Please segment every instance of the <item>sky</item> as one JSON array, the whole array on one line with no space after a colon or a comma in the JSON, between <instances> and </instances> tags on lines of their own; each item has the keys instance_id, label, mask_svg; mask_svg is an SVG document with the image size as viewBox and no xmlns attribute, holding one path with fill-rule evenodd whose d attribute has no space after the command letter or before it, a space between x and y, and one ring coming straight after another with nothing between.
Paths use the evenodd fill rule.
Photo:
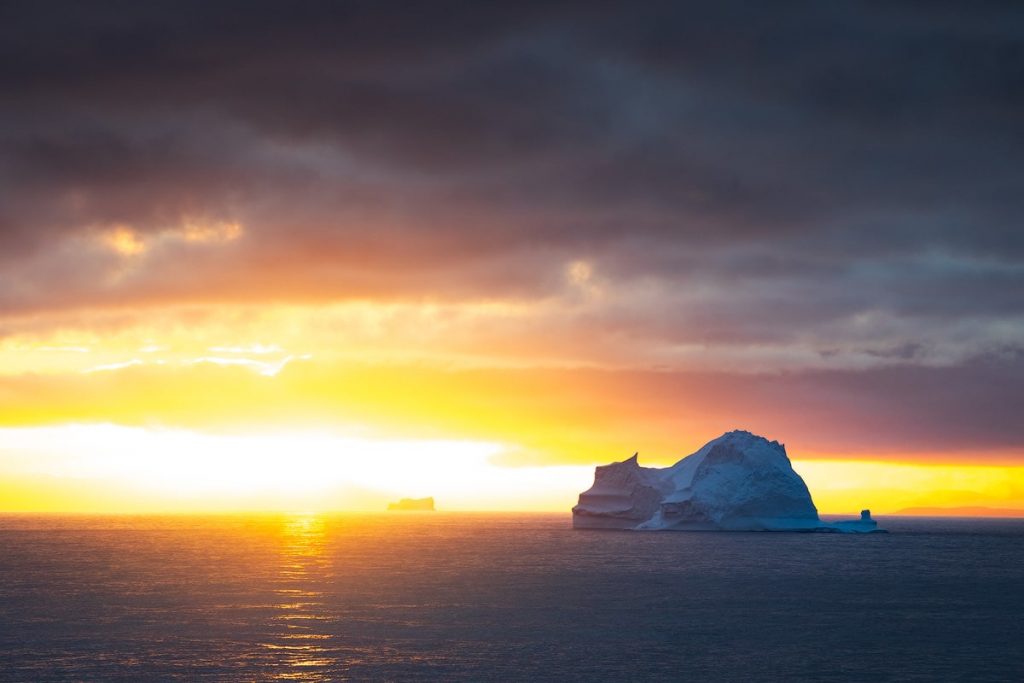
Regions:
<instances>
[{"instance_id":1,"label":"sky","mask_svg":"<svg viewBox=\"0 0 1024 683\"><path fill-rule=\"evenodd\" d=\"M378 509L398 495L434 495L448 509L568 509L595 466L639 452L642 464L667 465L729 429L743 428L783 442L823 512L965 505L1024 509L1024 12L1017 3L644 3L568 2L243 2L45 2L0 4L0 509L17 511L156 511L287 508Z\"/></svg>"}]
</instances>

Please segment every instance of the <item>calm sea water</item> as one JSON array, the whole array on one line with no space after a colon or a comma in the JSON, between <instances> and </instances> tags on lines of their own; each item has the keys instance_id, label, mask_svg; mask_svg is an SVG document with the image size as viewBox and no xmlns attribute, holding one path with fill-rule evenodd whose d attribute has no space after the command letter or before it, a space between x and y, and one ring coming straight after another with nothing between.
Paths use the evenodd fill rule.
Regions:
<instances>
[{"instance_id":1,"label":"calm sea water","mask_svg":"<svg viewBox=\"0 0 1024 683\"><path fill-rule=\"evenodd\" d=\"M22 681L83 680L764 680L872 681L877 680L1024 681L1024 520L883 519L889 535L573 532L568 515L465 515L441 513L311 517L0 517L0 679Z\"/></svg>"}]
</instances>

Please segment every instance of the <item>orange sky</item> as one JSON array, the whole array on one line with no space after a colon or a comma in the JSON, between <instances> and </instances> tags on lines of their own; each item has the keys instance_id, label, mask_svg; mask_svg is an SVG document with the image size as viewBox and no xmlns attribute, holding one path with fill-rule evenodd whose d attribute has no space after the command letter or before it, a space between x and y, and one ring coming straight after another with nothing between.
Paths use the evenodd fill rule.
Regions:
<instances>
[{"instance_id":1,"label":"orange sky","mask_svg":"<svg viewBox=\"0 0 1024 683\"><path fill-rule=\"evenodd\" d=\"M219 7L179 13L136 2L117 9L52 13L24 3L1 22L4 106L0 108L0 510L381 509L394 496L435 495L442 509L569 509L595 466L640 452L642 463L667 465L728 430L743 428L784 443L825 513L930 506L1024 507L1024 296L1019 68L992 55L1019 54L1019 43L998 11L963 22L946 13L912 12L884 28L846 12L752 12L740 23L728 7L667 4L637 13L595 3L470 3L442 22L428 5L406 13L371 3L344 8Z\"/></svg>"},{"instance_id":2,"label":"orange sky","mask_svg":"<svg viewBox=\"0 0 1024 683\"><path fill-rule=\"evenodd\" d=\"M823 512L847 512L870 506L882 513L910 507L980 505L1024 508L1024 468L1016 465L1020 452L1011 448L937 449L909 422L902 433L882 414L846 403L829 403L802 374L644 367L582 338L501 340L492 328L532 327L550 306L570 309L594 302L546 302L536 309L513 302L424 303L363 301L349 304L269 305L255 309L228 304L96 311L90 314L38 316L0 344L0 500L8 511L149 511L263 509L380 509L392 497L433 494L446 509L567 509L590 480L592 466L640 452L645 465L667 465L728 429L745 428L783 441Z\"/></svg>"}]
</instances>

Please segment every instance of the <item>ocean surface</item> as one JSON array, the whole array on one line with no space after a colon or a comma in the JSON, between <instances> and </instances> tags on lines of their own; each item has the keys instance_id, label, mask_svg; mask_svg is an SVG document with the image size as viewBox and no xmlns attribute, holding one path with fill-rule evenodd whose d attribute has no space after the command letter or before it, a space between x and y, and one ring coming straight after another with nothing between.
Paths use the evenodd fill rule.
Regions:
<instances>
[{"instance_id":1,"label":"ocean surface","mask_svg":"<svg viewBox=\"0 0 1024 683\"><path fill-rule=\"evenodd\" d=\"M0 681L294 680L567 681L628 680L763 681L1024 681L1024 520L878 518L888 535L572 531L570 515L390 514L383 515L163 517L0 517Z\"/></svg>"}]
</instances>

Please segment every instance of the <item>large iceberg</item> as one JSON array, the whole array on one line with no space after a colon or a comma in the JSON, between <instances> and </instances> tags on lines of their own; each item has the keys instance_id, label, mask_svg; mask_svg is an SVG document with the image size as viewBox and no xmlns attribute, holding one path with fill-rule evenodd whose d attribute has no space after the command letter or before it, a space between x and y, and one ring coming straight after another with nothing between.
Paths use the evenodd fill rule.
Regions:
<instances>
[{"instance_id":1,"label":"large iceberg","mask_svg":"<svg viewBox=\"0 0 1024 683\"><path fill-rule=\"evenodd\" d=\"M821 520L805 482L793 469L783 445L745 431L736 430L725 434L668 468L640 467L637 454L624 461L597 467L592 487L579 495L579 503L573 508L574 528L597 529L779 531L825 531L855 533L879 531L867 510L856 520L828 523Z\"/></svg>"}]
</instances>

